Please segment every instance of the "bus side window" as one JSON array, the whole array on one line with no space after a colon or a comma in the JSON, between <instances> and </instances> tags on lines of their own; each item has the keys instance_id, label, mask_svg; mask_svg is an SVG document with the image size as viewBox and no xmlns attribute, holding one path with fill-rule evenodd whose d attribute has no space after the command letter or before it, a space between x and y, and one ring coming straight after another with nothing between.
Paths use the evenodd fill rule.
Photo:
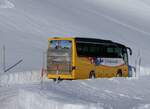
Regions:
<instances>
[{"instance_id":1,"label":"bus side window","mask_svg":"<svg viewBox=\"0 0 150 109\"><path fill-rule=\"evenodd\" d=\"M105 49L103 45L99 45L98 48L99 46L98 57L105 57L106 55L105 56L106 52L105 51L106 47Z\"/></svg>"},{"instance_id":2,"label":"bus side window","mask_svg":"<svg viewBox=\"0 0 150 109\"><path fill-rule=\"evenodd\" d=\"M83 49L83 53L88 53L88 47L84 46Z\"/></svg>"},{"instance_id":3,"label":"bus side window","mask_svg":"<svg viewBox=\"0 0 150 109\"><path fill-rule=\"evenodd\" d=\"M77 47L77 52L78 56L87 56L88 54L88 47L82 44L79 45L79 43Z\"/></svg>"},{"instance_id":4,"label":"bus side window","mask_svg":"<svg viewBox=\"0 0 150 109\"><path fill-rule=\"evenodd\" d=\"M118 58L123 58L122 48L117 47L116 49L115 47L115 53L116 53Z\"/></svg>"},{"instance_id":5,"label":"bus side window","mask_svg":"<svg viewBox=\"0 0 150 109\"><path fill-rule=\"evenodd\" d=\"M98 57L99 51L99 47L92 45L90 46L89 47L89 53L91 57Z\"/></svg>"}]
</instances>

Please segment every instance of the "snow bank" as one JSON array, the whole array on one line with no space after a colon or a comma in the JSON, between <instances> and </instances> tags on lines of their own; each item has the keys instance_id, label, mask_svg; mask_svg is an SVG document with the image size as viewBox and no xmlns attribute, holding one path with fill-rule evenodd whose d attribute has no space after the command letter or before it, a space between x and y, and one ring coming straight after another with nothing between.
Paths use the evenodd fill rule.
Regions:
<instances>
[{"instance_id":1,"label":"snow bank","mask_svg":"<svg viewBox=\"0 0 150 109\"><path fill-rule=\"evenodd\" d=\"M135 79L121 78L104 78L88 80L63 81L58 84L55 83L51 81L47 82L43 82L43 86L42 88L40 84L21 84L11 85L8 87L2 86L4 87L0 87L0 109L11 109L64 109L147 109L149 108L150 100L150 84L148 84L150 81L150 77L148 76L144 76L139 79L140 80Z\"/></svg>"},{"instance_id":2,"label":"snow bank","mask_svg":"<svg viewBox=\"0 0 150 109\"><path fill-rule=\"evenodd\" d=\"M5 85L18 84L31 83L40 82L41 80L45 81L49 81L47 78L46 74L44 74L43 80L41 77L41 71L25 71L27 72L23 72L7 73L0 73L0 85ZM139 75L138 79L139 78L143 76L146 76L150 75L150 68L148 68L140 67L140 71L138 75ZM135 76L135 72L133 72L133 78L134 79L136 75ZM130 78L128 79L132 79L132 78Z\"/></svg>"},{"instance_id":3,"label":"snow bank","mask_svg":"<svg viewBox=\"0 0 150 109\"><path fill-rule=\"evenodd\" d=\"M140 76L143 76L150 75L150 68L144 67L140 67Z\"/></svg>"},{"instance_id":4,"label":"snow bank","mask_svg":"<svg viewBox=\"0 0 150 109\"><path fill-rule=\"evenodd\" d=\"M150 109L150 104L141 104L137 106L132 109Z\"/></svg>"},{"instance_id":5,"label":"snow bank","mask_svg":"<svg viewBox=\"0 0 150 109\"><path fill-rule=\"evenodd\" d=\"M25 72L20 72L10 73L6 73L0 74L0 85L4 85L19 84L25 84L37 82L40 82L41 78L40 77L40 71L29 71Z\"/></svg>"}]
</instances>

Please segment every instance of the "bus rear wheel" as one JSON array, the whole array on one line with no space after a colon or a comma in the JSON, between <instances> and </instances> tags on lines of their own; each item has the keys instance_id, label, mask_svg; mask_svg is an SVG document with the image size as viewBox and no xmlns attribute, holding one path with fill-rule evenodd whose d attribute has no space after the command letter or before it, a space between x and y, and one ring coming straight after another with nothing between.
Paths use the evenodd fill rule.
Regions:
<instances>
[{"instance_id":1,"label":"bus rear wheel","mask_svg":"<svg viewBox=\"0 0 150 109\"><path fill-rule=\"evenodd\" d=\"M93 70L91 73L90 71L89 78L90 79L95 79L96 77L95 72Z\"/></svg>"},{"instance_id":2,"label":"bus rear wheel","mask_svg":"<svg viewBox=\"0 0 150 109\"><path fill-rule=\"evenodd\" d=\"M117 72L116 77L122 77L122 70L120 68Z\"/></svg>"}]
</instances>

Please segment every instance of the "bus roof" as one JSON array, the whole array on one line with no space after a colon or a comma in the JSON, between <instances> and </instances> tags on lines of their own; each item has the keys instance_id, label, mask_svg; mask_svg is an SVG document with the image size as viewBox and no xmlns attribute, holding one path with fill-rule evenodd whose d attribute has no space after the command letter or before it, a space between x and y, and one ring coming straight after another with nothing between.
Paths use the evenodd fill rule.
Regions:
<instances>
[{"instance_id":1,"label":"bus roof","mask_svg":"<svg viewBox=\"0 0 150 109\"><path fill-rule=\"evenodd\" d=\"M93 38L81 37L51 37L53 38L48 38L48 40L54 40L58 39L56 40L61 39L66 39L64 40L69 39L67 40L71 39L75 39L77 41L75 42L82 43L86 43L89 44L87 43L92 44L98 44L111 45L118 46L124 48L130 48L125 46L125 45L115 42L114 42L110 40L106 40L97 38Z\"/></svg>"},{"instance_id":2,"label":"bus roof","mask_svg":"<svg viewBox=\"0 0 150 109\"><path fill-rule=\"evenodd\" d=\"M98 44L104 44L111 45L120 46L124 48L125 47L126 49L126 46L122 44L114 42L110 40L107 40L95 38L87 38L79 37L75 37L76 42L81 43L88 43L95 44L93 43Z\"/></svg>"}]
</instances>

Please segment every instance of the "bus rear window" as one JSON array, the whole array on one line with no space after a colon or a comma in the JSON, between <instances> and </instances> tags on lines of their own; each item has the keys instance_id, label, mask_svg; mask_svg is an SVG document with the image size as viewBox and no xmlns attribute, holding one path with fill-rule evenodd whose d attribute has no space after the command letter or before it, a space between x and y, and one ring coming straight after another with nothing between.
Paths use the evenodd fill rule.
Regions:
<instances>
[{"instance_id":1,"label":"bus rear window","mask_svg":"<svg viewBox=\"0 0 150 109\"><path fill-rule=\"evenodd\" d=\"M72 47L72 41L66 40L51 40L50 43L50 48L57 49L71 49Z\"/></svg>"}]
</instances>

